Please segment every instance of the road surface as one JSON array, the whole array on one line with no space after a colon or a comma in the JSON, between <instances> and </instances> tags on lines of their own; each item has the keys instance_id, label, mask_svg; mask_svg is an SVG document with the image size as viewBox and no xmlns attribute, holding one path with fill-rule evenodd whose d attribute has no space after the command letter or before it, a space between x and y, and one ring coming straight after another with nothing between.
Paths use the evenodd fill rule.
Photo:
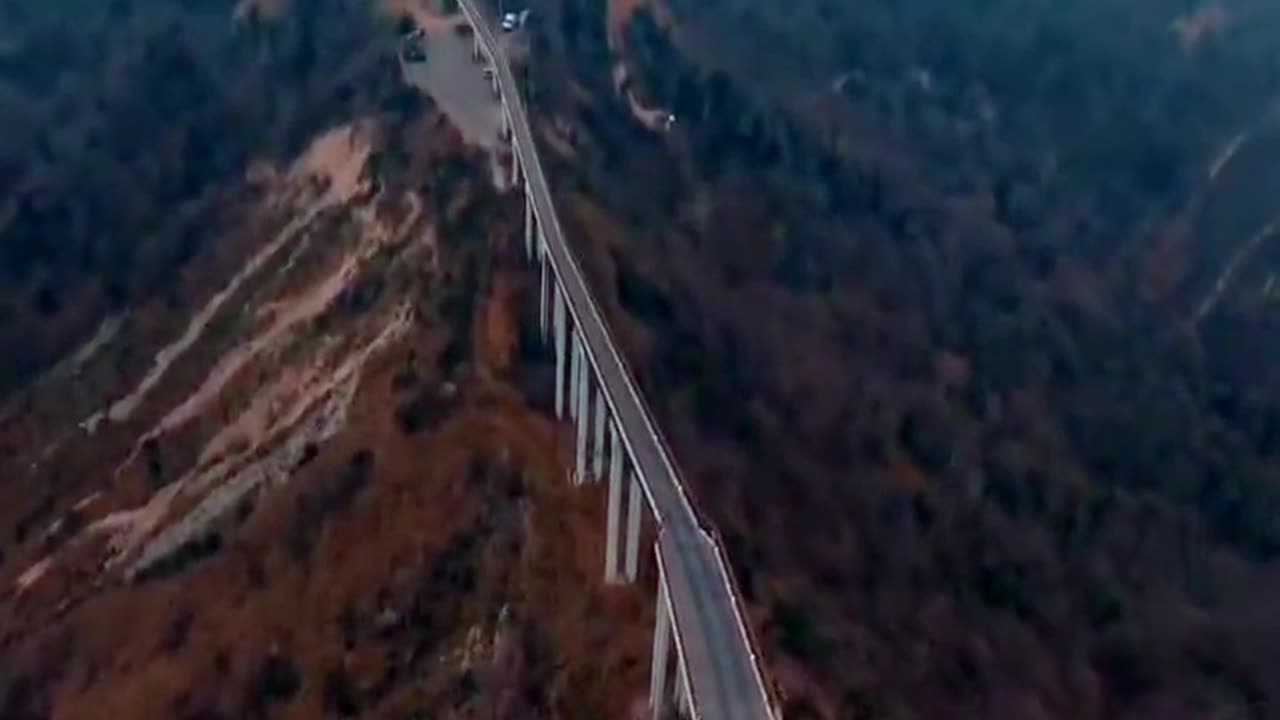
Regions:
<instances>
[{"instance_id":1,"label":"road surface","mask_svg":"<svg viewBox=\"0 0 1280 720\"><path fill-rule=\"evenodd\" d=\"M514 75L489 24L473 0L461 0L462 7L495 65L501 93L510 110L514 145L523 167L536 218L544 236L550 261L603 392L660 525L658 548L668 581L678 650L687 664L695 713L702 720L770 720L773 716L763 682L724 568L710 536L701 527L628 370L610 336L561 230Z\"/></svg>"}]
</instances>

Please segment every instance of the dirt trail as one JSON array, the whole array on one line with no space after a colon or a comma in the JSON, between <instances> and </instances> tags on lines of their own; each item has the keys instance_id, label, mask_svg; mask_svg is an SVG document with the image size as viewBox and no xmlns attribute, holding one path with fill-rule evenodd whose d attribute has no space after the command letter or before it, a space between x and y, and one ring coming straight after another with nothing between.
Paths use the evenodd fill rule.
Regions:
<instances>
[{"instance_id":1,"label":"dirt trail","mask_svg":"<svg viewBox=\"0 0 1280 720\"><path fill-rule=\"evenodd\" d=\"M220 396L230 382L254 360L279 348L297 333L303 324L315 319L327 310L356 277L364 252L354 252L344 257L337 269L296 297L274 303L266 309L272 317L272 324L268 329L233 348L223 356L198 389L171 410L144 436L144 440L169 432L199 416Z\"/></svg>"},{"instance_id":2,"label":"dirt trail","mask_svg":"<svg viewBox=\"0 0 1280 720\"><path fill-rule=\"evenodd\" d=\"M364 174L372 149L369 126L358 123L353 123L335 127L316 138L290 168L290 176L297 182L318 179L328 183L327 192L316 201L322 206L329 207L347 203L368 191L369 183Z\"/></svg>"},{"instance_id":3,"label":"dirt trail","mask_svg":"<svg viewBox=\"0 0 1280 720\"><path fill-rule=\"evenodd\" d=\"M43 577L48 571L52 565L52 557L44 557L26 569L17 579L15 583L15 591L19 593L25 592Z\"/></svg>"},{"instance_id":4,"label":"dirt trail","mask_svg":"<svg viewBox=\"0 0 1280 720\"><path fill-rule=\"evenodd\" d=\"M1201 302L1191 320L1193 326L1201 322L1216 306L1231 284L1240 265L1250 257L1265 240L1275 235L1280 219L1271 221L1247 240L1233 255L1219 275L1212 290Z\"/></svg>"},{"instance_id":5,"label":"dirt trail","mask_svg":"<svg viewBox=\"0 0 1280 720\"><path fill-rule=\"evenodd\" d=\"M103 349L116 339L123 324L123 315L116 314L103 320L92 337L74 351L43 372L32 384L33 389L79 376L87 365L100 354ZM8 417L19 411L20 402L17 396L9 400L0 410L0 417ZM91 432L103 416L103 411L99 411L80 423L80 427ZM62 438L58 438L51 443L41 455L45 455L62 442Z\"/></svg>"},{"instance_id":6,"label":"dirt trail","mask_svg":"<svg viewBox=\"0 0 1280 720\"><path fill-rule=\"evenodd\" d=\"M103 320L95 334L71 356L67 361L56 366L55 372L66 371L73 375L79 374L87 364L95 358L99 352L117 336L122 325L123 315L114 315Z\"/></svg>"},{"instance_id":7,"label":"dirt trail","mask_svg":"<svg viewBox=\"0 0 1280 720\"><path fill-rule=\"evenodd\" d=\"M1258 121L1251 126L1244 129L1228 140L1214 157L1207 172L1207 183L1202 194L1210 188L1224 169L1235 159L1241 149L1249 143L1260 133L1273 123L1280 119L1280 101L1273 101L1270 107L1266 110Z\"/></svg>"},{"instance_id":8,"label":"dirt trail","mask_svg":"<svg viewBox=\"0 0 1280 720\"><path fill-rule=\"evenodd\" d=\"M367 182L362 175L371 150L368 138L349 125L336 128L318 137L290 169L290 177L296 181L309 181L317 178L328 183L325 192L299 212L278 235L249 260L234 277L193 316L183 334L156 354L151 368L134 389L111 405L105 416L117 423L129 419L149 393L163 379L174 362L185 354L203 335L209 323L250 278L254 276L325 209L349 201L367 189Z\"/></svg>"},{"instance_id":9,"label":"dirt trail","mask_svg":"<svg viewBox=\"0 0 1280 720\"><path fill-rule=\"evenodd\" d=\"M279 483L288 477L310 445L321 443L342 430L365 363L404 335L410 325L411 314L406 304L393 311L376 336L340 360L336 367L323 358L302 371L284 372L268 390L259 393L252 404L207 443L200 456L207 461L152 495L142 506L109 514L89 526L93 533L108 535L112 556L109 568L137 555L128 573L140 572L208 530L209 525L234 506L239 499L264 484ZM181 501L196 503L178 519L163 527ZM259 437L259 444L242 443L237 435L248 429ZM276 447L264 454L259 449L273 441ZM235 447L238 452L224 457L216 457Z\"/></svg>"},{"instance_id":10,"label":"dirt trail","mask_svg":"<svg viewBox=\"0 0 1280 720\"><path fill-rule=\"evenodd\" d=\"M313 396L323 365L316 363L304 369L286 366L270 385L258 391L246 409L219 430L205 445L196 464L207 469L213 464L223 462L247 449L260 447L268 441L273 430L286 423L299 407L308 405L307 396Z\"/></svg>"},{"instance_id":11,"label":"dirt trail","mask_svg":"<svg viewBox=\"0 0 1280 720\"><path fill-rule=\"evenodd\" d=\"M300 304L289 308L290 312L276 318L275 324L265 332L249 340L247 344L235 347L221 359L198 389L165 415L158 424L144 436L144 440L172 431L202 414L222 393L233 379L256 358L281 346L299 325L320 315L349 284L354 268L345 264L342 269L310 291Z\"/></svg>"},{"instance_id":12,"label":"dirt trail","mask_svg":"<svg viewBox=\"0 0 1280 720\"><path fill-rule=\"evenodd\" d=\"M620 62L615 65L612 73L614 82L615 92L626 100L632 114L640 123L653 132L664 132L667 128L668 112L662 109L645 107L636 98L630 87L630 80L628 72L625 66Z\"/></svg>"},{"instance_id":13,"label":"dirt trail","mask_svg":"<svg viewBox=\"0 0 1280 720\"><path fill-rule=\"evenodd\" d=\"M1213 287L1197 307L1188 323L1194 327L1212 312L1230 286L1241 264L1254 254L1263 242L1275 234L1280 218L1276 218L1262 227L1235 251L1216 279ZM1208 170L1205 186L1183 212L1187 218L1194 212L1198 212L1222 172L1257 135L1280 117L1280 105L1275 105L1253 126L1238 133L1229 140L1215 156Z\"/></svg>"},{"instance_id":14,"label":"dirt trail","mask_svg":"<svg viewBox=\"0 0 1280 720\"><path fill-rule=\"evenodd\" d=\"M207 384L177 407L152 432L158 434L177 427L202 413L221 393L231 377L257 357L274 352L295 336L300 326L317 318L332 307L334 303L359 275L362 264L390 243L406 239L422 209L415 197L408 216L390 233L369 214L355 213L362 221L361 242L344 256L335 270L299 294L267 305L258 314L272 318L269 329L229 352L219 364L219 368L226 367L228 372L213 372ZM270 388L257 394L249 409L234 421L222 429L201 454L201 465L237 443L256 448L267 440L270 418L280 416L280 408L289 406L291 398L308 387L314 380L311 374L314 366L304 373L287 366Z\"/></svg>"},{"instance_id":15,"label":"dirt trail","mask_svg":"<svg viewBox=\"0 0 1280 720\"><path fill-rule=\"evenodd\" d=\"M110 568L131 560L128 575L144 570L202 534L247 493L262 485L286 480L309 447L328 439L342 428L365 361L408 329L408 305L401 305L372 340L344 350L342 335L322 338L297 362L265 371L271 373L236 416L225 422L205 441L195 465L140 506L110 514L91 525L92 534L109 535ZM224 395L261 358L281 355L304 327L328 311L358 277L367 260L396 242L404 253L416 243L406 242L421 216L422 204L417 197L408 198L408 212L392 227L377 216L378 197L353 207L352 201L367 194L369 187L363 176L370 150L368 142L348 126L322 134L288 170L291 188L318 178L327 183L322 194L280 235L286 237L301 231L323 208L343 205L357 227L357 237L326 273L292 295L267 303L255 313L260 329L226 351L199 386L169 410L138 443L119 471L132 463L148 439L159 438L207 414ZM277 253L282 240L279 236L230 283L235 287L263 267L264 257ZM190 345L215 312L216 306L189 329ZM301 255L295 247L289 265ZM231 293L224 290L219 303Z\"/></svg>"},{"instance_id":16,"label":"dirt trail","mask_svg":"<svg viewBox=\"0 0 1280 720\"><path fill-rule=\"evenodd\" d=\"M1152 297L1162 297L1175 286L1186 269L1185 264L1171 263L1168 259L1182 257L1190 240L1190 227L1216 188L1223 172L1240 156L1257 134L1280 116L1280 105L1273 105L1257 122L1233 135L1214 153L1205 170L1203 181L1175 212L1162 220L1154 215L1148 218L1139 231L1131 234L1118 253L1124 258L1142 242L1152 237L1152 228L1158 226L1160 230L1147 250L1146 285L1154 289L1148 290ZM1215 305L1226 286L1218 290L1217 285L1201 303L1197 311L1185 320L1188 325L1195 325ZM1253 250L1249 249L1242 256L1238 251L1218 279L1229 281L1238 261Z\"/></svg>"},{"instance_id":17,"label":"dirt trail","mask_svg":"<svg viewBox=\"0 0 1280 720\"><path fill-rule=\"evenodd\" d=\"M219 519L246 495L264 484L278 484L286 481L310 447L320 444L337 434L345 426L348 411L357 391L362 370L369 359L403 336L410 324L409 306L402 306L394 312L374 339L346 357L336 369L313 367L309 387L295 388L287 408L257 430L265 439L276 437L280 440L273 450L258 458L258 445L247 445L242 452L209 468L195 470L177 482L180 494L200 494L213 487L192 509L161 532L141 549L128 574L132 575L144 570L208 531L209 525ZM234 429L255 420L244 416L261 416L262 408L251 408L229 426ZM222 437L216 437L210 442L221 445L227 441ZM118 547L123 556L134 547ZM135 533L131 537L138 538L149 533Z\"/></svg>"},{"instance_id":18,"label":"dirt trail","mask_svg":"<svg viewBox=\"0 0 1280 720\"><path fill-rule=\"evenodd\" d=\"M1210 183L1214 182L1225 166L1229 164L1239 150L1252 135L1254 131L1242 131L1232 138L1216 156L1211 164L1208 174L1208 179Z\"/></svg>"},{"instance_id":19,"label":"dirt trail","mask_svg":"<svg viewBox=\"0 0 1280 720\"><path fill-rule=\"evenodd\" d=\"M350 359L335 371L326 364L329 347L323 346L312 351L312 362L303 369L286 365L266 387L257 390L248 407L216 432L200 452L196 470L174 484L181 492L159 494L153 498L155 507L145 512L125 516L119 521L135 528L120 545L123 553L156 528L177 494L185 494L188 490L201 492L220 480L226 469L270 443L282 430L299 424L305 414L356 374L371 350L386 343L380 339L360 354L354 364ZM384 244L385 234L368 232L364 237L374 237L345 256L336 270L291 300L276 302L271 328L228 352L198 389L176 406L138 444L164 435L204 414L242 370L258 357L281 348L301 325L324 313L357 276L359 264ZM390 326L401 329L406 322L401 311ZM412 226L401 223L397 238ZM324 437L312 437L309 441L317 442ZM136 451L122 467L136 457Z\"/></svg>"},{"instance_id":20,"label":"dirt trail","mask_svg":"<svg viewBox=\"0 0 1280 720\"><path fill-rule=\"evenodd\" d=\"M190 349L202 336L209 323L241 286L277 254L283 246L312 221L319 212L321 206L313 205L293 220L266 246L259 251L231 280L224 288L214 295L189 322L185 331L178 339L158 352L149 371L131 392L111 405L106 417L115 422L128 420L150 391L162 380L173 363Z\"/></svg>"}]
</instances>

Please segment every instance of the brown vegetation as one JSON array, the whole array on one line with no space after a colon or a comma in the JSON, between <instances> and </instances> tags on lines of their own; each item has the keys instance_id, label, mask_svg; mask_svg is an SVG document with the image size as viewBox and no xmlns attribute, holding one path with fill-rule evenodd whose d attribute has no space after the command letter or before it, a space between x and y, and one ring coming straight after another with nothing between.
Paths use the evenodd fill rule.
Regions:
<instances>
[{"instance_id":1,"label":"brown vegetation","mask_svg":"<svg viewBox=\"0 0 1280 720\"><path fill-rule=\"evenodd\" d=\"M601 491L576 491L565 481L562 431L523 394L524 373L544 373L516 327L520 309L510 227L520 214L484 180L485 166L426 104L387 85L334 118L320 106L293 150L277 155L267 146L237 171L209 179L205 190L221 202L190 211L204 238L165 285L91 324L29 382L13 375L0 435L0 717L9 718L453 717L624 717L643 688L652 602L631 588L602 587ZM313 23L347 32L369 32L323 2ZM282 4L276 33L295 33L301 20Z\"/></svg>"},{"instance_id":2,"label":"brown vegetation","mask_svg":"<svg viewBox=\"0 0 1280 720\"><path fill-rule=\"evenodd\" d=\"M1276 621L1262 610L1280 598L1277 459L1280 447L1280 374L1257 359L1275 351L1274 270L1280 247L1266 230L1274 217L1280 134L1272 130L1276 15L1252 0L1219 3L1230 16L1252 18L1204 32L1190 54L1170 29L1187 8L1176 2L1028 6L1017 2L669 2L665 19L637 10L625 31L627 82L680 117L666 137L640 131L620 94L608 12L582 0L563 0L545 13L554 54L532 58L540 114L573 142L573 153L548 153L569 229L701 505L721 530L790 717L1268 717L1277 699ZM1228 77L1249 86L1243 93L1220 93Z\"/></svg>"}]
</instances>

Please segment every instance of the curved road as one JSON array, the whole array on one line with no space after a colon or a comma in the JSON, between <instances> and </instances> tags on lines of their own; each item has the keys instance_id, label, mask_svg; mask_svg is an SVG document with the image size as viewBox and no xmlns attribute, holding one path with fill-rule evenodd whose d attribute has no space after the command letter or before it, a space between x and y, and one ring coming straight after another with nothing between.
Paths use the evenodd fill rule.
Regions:
<instances>
[{"instance_id":1,"label":"curved road","mask_svg":"<svg viewBox=\"0 0 1280 720\"><path fill-rule=\"evenodd\" d=\"M664 445L616 347L562 233L514 75L491 28L472 0L460 0L460 5L495 68L500 91L510 116L514 147L525 174L527 188L552 267L605 398L660 527L657 549L669 590L677 650L686 665L695 716L704 720L771 720L775 718L726 568L711 537L699 524Z\"/></svg>"}]
</instances>

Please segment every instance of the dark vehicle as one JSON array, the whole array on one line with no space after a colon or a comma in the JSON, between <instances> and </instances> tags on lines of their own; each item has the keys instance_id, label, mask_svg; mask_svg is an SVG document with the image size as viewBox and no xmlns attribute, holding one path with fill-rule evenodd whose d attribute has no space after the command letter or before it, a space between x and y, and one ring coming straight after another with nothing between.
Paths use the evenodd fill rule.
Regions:
<instances>
[{"instance_id":1,"label":"dark vehicle","mask_svg":"<svg viewBox=\"0 0 1280 720\"><path fill-rule=\"evenodd\" d=\"M426 38L425 33L420 27L404 36L402 40L400 53L403 62L408 63L417 63L426 61Z\"/></svg>"}]
</instances>

